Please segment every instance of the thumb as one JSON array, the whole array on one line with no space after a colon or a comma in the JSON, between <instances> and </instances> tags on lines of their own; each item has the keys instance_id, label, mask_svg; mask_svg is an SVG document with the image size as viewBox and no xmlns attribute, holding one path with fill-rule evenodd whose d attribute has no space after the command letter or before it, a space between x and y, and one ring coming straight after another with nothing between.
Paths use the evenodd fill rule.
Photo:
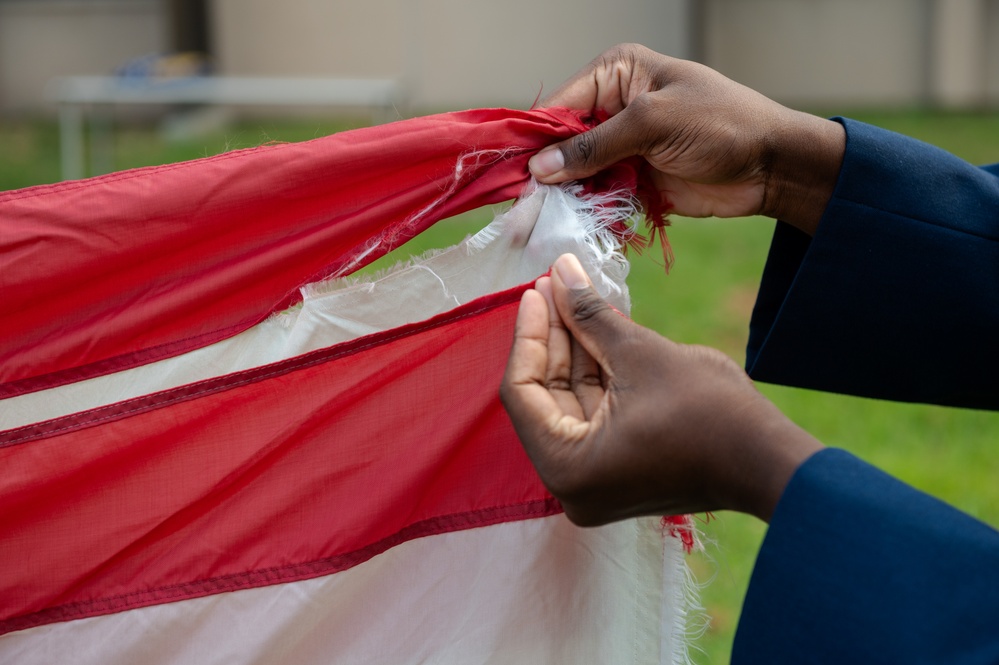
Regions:
<instances>
[{"instance_id":1,"label":"thumb","mask_svg":"<svg viewBox=\"0 0 999 665\"><path fill-rule=\"evenodd\" d=\"M577 257L571 254L564 254L557 259L553 267L552 276L553 298L560 317L570 334L589 354L596 363L605 369L609 367L608 353L614 349L615 341L620 339L630 321L613 308L597 293Z\"/></svg>"},{"instance_id":2,"label":"thumb","mask_svg":"<svg viewBox=\"0 0 999 665\"><path fill-rule=\"evenodd\" d=\"M533 176L542 183L553 184L588 177L626 158L640 153L639 132L628 131L627 118L628 108L593 129L542 149L529 160L528 166Z\"/></svg>"}]
</instances>

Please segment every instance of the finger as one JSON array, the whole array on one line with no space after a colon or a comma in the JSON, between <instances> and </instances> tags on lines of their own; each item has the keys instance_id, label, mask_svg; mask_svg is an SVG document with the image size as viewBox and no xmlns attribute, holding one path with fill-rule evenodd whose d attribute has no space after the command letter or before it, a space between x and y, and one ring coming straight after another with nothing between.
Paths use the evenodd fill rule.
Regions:
<instances>
[{"instance_id":1,"label":"finger","mask_svg":"<svg viewBox=\"0 0 999 665\"><path fill-rule=\"evenodd\" d=\"M603 381L603 373L599 364L578 340L572 337L572 358L571 377L570 381L575 400L581 410L580 418L591 421L601 406L604 398L605 392Z\"/></svg>"},{"instance_id":2,"label":"finger","mask_svg":"<svg viewBox=\"0 0 999 665\"><path fill-rule=\"evenodd\" d=\"M629 321L620 315L597 294L579 260L573 254L564 254L556 260L552 274L552 285L553 297L558 311L568 331L598 366L602 377L607 377L611 371L609 355L624 334L623 327L629 325ZM579 370L581 374L593 374L592 366L581 362Z\"/></svg>"},{"instance_id":3,"label":"finger","mask_svg":"<svg viewBox=\"0 0 999 665\"><path fill-rule=\"evenodd\" d=\"M540 442L551 440L551 433L556 430L563 413L561 408L545 385L548 360L549 319L548 310L544 297L535 290L527 290L522 297L515 327L514 340L500 390L501 399L520 438L532 459L543 451L539 451Z\"/></svg>"},{"instance_id":4,"label":"finger","mask_svg":"<svg viewBox=\"0 0 999 665\"><path fill-rule=\"evenodd\" d=\"M529 159L528 166L533 176L542 183L553 184L588 177L630 156L642 154L645 138L644 132L635 131L634 127L629 125L630 109L626 110L588 131L543 149Z\"/></svg>"},{"instance_id":5,"label":"finger","mask_svg":"<svg viewBox=\"0 0 999 665\"><path fill-rule=\"evenodd\" d=\"M548 312L547 362L545 376L545 381L548 389L568 390L570 373L569 371L571 356L569 336L555 308L552 292L550 277L545 276L538 279L534 287L545 299Z\"/></svg>"},{"instance_id":6,"label":"finger","mask_svg":"<svg viewBox=\"0 0 999 665\"><path fill-rule=\"evenodd\" d=\"M593 358L567 331L554 302L550 277L542 277L534 287L544 296L549 309L549 329L547 385L563 412L585 420L590 420L602 401L604 393L599 365Z\"/></svg>"},{"instance_id":7,"label":"finger","mask_svg":"<svg viewBox=\"0 0 999 665\"><path fill-rule=\"evenodd\" d=\"M610 115L618 114L628 103L632 77L635 73L635 46L619 45L610 49L596 58L540 102L540 106L545 107L559 106L590 111L599 110Z\"/></svg>"},{"instance_id":8,"label":"finger","mask_svg":"<svg viewBox=\"0 0 999 665\"><path fill-rule=\"evenodd\" d=\"M534 288L545 298L548 309L549 320L548 341L548 357L545 384L563 413L581 418L583 413L572 387L572 355L573 349L570 336L556 310L552 293L550 277L538 278Z\"/></svg>"},{"instance_id":9,"label":"finger","mask_svg":"<svg viewBox=\"0 0 999 665\"><path fill-rule=\"evenodd\" d=\"M555 91L545 97L538 103L538 107L563 107L588 111L597 108L596 103L600 86L595 76L597 67L596 61L590 63L571 78L562 83Z\"/></svg>"}]
</instances>

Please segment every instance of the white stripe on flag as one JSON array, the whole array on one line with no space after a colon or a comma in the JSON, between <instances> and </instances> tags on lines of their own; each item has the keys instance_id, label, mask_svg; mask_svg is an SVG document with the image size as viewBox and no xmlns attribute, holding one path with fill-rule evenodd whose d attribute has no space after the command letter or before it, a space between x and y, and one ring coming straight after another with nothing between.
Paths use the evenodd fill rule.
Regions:
<instances>
[{"instance_id":1,"label":"white stripe on flag","mask_svg":"<svg viewBox=\"0 0 999 665\"><path fill-rule=\"evenodd\" d=\"M431 662L441 665L477 663L613 663L622 665L677 662L681 640L664 640L659 654L661 630L672 637L676 615L662 616L663 607L671 611L669 592L682 590L682 576L663 581L661 569L647 564L660 558L663 546L671 565L683 556L680 540L661 536L656 520L636 520L594 529L579 529L559 515L425 537L409 541L349 570L315 579L239 591L28 629L0 637L0 651L6 662L24 665L71 663L82 665L211 663L353 663L401 665Z\"/></svg>"}]
</instances>

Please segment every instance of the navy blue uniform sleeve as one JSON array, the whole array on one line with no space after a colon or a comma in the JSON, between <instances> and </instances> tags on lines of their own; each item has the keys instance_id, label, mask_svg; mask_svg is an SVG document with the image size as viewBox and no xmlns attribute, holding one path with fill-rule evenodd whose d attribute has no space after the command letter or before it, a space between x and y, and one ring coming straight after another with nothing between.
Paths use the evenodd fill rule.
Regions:
<instances>
[{"instance_id":1,"label":"navy blue uniform sleeve","mask_svg":"<svg viewBox=\"0 0 999 665\"><path fill-rule=\"evenodd\" d=\"M977 408L999 409L999 224L999 168L978 168L922 142L854 121L842 120L848 134L845 158L834 193L813 239L778 221L750 328L746 367L755 380L899 401L916 401Z\"/></svg>"},{"instance_id":2,"label":"navy blue uniform sleeve","mask_svg":"<svg viewBox=\"0 0 999 665\"><path fill-rule=\"evenodd\" d=\"M732 663L802 664L813 663L885 663L969 665L999 663L999 532L887 475L841 450L825 449L806 461L792 478L774 514L753 573L733 649Z\"/></svg>"},{"instance_id":3,"label":"navy blue uniform sleeve","mask_svg":"<svg viewBox=\"0 0 999 665\"><path fill-rule=\"evenodd\" d=\"M885 399L999 409L999 249L999 166L978 168L925 143L845 119L847 146L839 181L813 239L778 221L751 324L746 367L756 380ZM733 650L733 663L999 663L999 532L840 451L828 449L815 454L794 475L777 506L755 567Z\"/></svg>"}]
</instances>

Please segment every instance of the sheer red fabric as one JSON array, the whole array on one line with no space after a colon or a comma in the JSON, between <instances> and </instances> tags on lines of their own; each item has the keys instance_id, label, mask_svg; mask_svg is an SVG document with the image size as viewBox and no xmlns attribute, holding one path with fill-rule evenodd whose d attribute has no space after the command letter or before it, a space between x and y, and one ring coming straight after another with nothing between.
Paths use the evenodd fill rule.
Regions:
<instances>
[{"instance_id":1,"label":"sheer red fabric","mask_svg":"<svg viewBox=\"0 0 999 665\"><path fill-rule=\"evenodd\" d=\"M286 645L307 645L317 663L336 657L354 662L614 661L622 653L637 654L631 662L673 662L684 615L680 551L692 543L686 518L579 529L568 523L532 468L497 397L523 285L485 295L430 318L237 368L192 361L192 351L235 335L297 300L300 286L330 275L349 274L449 214L518 196L528 177L525 161L541 146L587 128L588 118L567 110L514 111L497 109L431 116L292 145L268 146L185 163L0 194L0 401L0 407L28 413L0 437L0 661L185 662L184 647L203 660L285 662ZM497 262L507 266L531 255L529 280L548 265L528 243L510 244ZM106 381L144 387L126 397L109 398L89 380L107 373ZM166 364L206 365L206 374L168 384ZM595 190L635 186L635 169L591 183ZM392 624L346 622L368 598L376 598L362 617L394 616ZM67 409L40 417L30 403L59 403ZM445 563L415 581L409 567L440 561ZM403 656L378 659L384 645L398 639ZM523 233L549 248L537 224ZM472 255L456 274L482 268ZM594 229L578 223L569 235L584 236ZM332 579L351 577L352 595Z\"/></svg>"},{"instance_id":2,"label":"sheer red fabric","mask_svg":"<svg viewBox=\"0 0 999 665\"><path fill-rule=\"evenodd\" d=\"M562 512L535 475L491 386L499 385L510 344L512 324L522 288L485 297L436 318L272 364L15 430L0 433L0 492L4 507L0 514L0 633L170 601L315 577L350 568L393 546L416 537Z\"/></svg>"},{"instance_id":3,"label":"sheer red fabric","mask_svg":"<svg viewBox=\"0 0 999 665\"><path fill-rule=\"evenodd\" d=\"M0 193L0 398L54 386L176 355L233 335L294 302L302 284L365 265L442 218L483 205L515 198L528 178L526 163L532 151L585 129L589 121L580 113L563 109L510 110L487 109L423 117L335 135L299 144L269 145L190 162L117 173L93 179Z\"/></svg>"}]
</instances>

